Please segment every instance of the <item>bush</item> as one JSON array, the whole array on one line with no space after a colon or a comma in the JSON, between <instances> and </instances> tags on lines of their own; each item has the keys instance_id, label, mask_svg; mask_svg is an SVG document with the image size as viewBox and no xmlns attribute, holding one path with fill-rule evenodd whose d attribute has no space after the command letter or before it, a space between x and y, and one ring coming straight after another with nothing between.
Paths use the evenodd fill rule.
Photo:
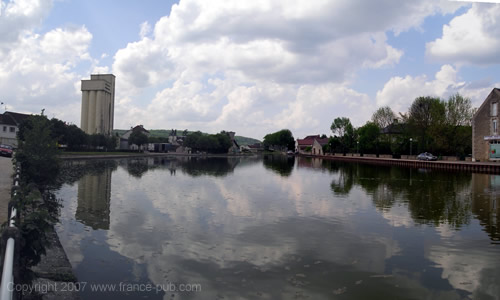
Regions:
<instances>
[{"instance_id":1,"label":"bush","mask_svg":"<svg viewBox=\"0 0 500 300\"><path fill-rule=\"evenodd\" d=\"M19 162L22 171L21 178L24 182L31 182L37 184L40 188L49 184L55 179L59 171L59 163L57 155L57 142L51 135L51 122L44 116L31 116L20 125L18 136L19 144L15 156L15 162Z\"/></svg>"}]
</instances>

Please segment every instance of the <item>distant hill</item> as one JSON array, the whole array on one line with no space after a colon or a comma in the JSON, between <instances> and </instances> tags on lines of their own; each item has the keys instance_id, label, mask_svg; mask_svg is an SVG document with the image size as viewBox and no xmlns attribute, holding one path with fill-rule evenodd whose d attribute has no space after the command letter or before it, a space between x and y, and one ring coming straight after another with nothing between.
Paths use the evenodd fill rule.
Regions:
<instances>
[{"instance_id":1,"label":"distant hill","mask_svg":"<svg viewBox=\"0 0 500 300\"><path fill-rule=\"evenodd\" d=\"M250 145L256 143L262 143L259 140L247 137L241 136L236 135L235 138L236 141L240 146L245 145ZM153 137L163 137L167 138L170 134L171 130L159 129L154 129L150 130L147 130L150 132L150 136ZM121 129L115 129L114 128L113 133L118 133L121 137L124 133L129 130ZM182 134L183 130L177 130L178 135ZM188 131L188 134L192 133L194 131Z\"/></svg>"},{"instance_id":2,"label":"distant hill","mask_svg":"<svg viewBox=\"0 0 500 300\"><path fill-rule=\"evenodd\" d=\"M235 139L239 146L247 145L251 145L257 143L263 143L259 140L247 137L241 136L237 136L236 134Z\"/></svg>"}]
</instances>

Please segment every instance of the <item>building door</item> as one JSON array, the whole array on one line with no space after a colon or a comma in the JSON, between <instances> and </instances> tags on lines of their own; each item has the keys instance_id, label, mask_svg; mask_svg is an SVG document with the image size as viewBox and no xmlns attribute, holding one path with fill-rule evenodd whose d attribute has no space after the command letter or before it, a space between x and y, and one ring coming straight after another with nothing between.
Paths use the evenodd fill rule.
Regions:
<instances>
[{"instance_id":1,"label":"building door","mask_svg":"<svg viewBox=\"0 0 500 300\"><path fill-rule=\"evenodd\" d=\"M489 155L490 159L500 159L500 141L491 141L490 144L490 148Z\"/></svg>"}]
</instances>

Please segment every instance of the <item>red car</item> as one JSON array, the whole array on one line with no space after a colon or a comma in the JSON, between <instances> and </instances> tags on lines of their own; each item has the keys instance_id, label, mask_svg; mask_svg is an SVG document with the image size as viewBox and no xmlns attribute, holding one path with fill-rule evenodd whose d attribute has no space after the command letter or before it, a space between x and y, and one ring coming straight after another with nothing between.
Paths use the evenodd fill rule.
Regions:
<instances>
[{"instance_id":1,"label":"red car","mask_svg":"<svg viewBox=\"0 0 500 300\"><path fill-rule=\"evenodd\" d=\"M13 152L13 148L11 146L7 145L0 144L0 156L12 157Z\"/></svg>"}]
</instances>

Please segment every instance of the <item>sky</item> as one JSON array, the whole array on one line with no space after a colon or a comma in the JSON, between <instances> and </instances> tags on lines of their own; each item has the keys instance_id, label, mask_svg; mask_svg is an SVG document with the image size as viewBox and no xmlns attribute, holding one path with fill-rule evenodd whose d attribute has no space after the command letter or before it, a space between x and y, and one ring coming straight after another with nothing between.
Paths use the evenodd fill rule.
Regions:
<instances>
[{"instance_id":1,"label":"sky","mask_svg":"<svg viewBox=\"0 0 500 300\"><path fill-rule=\"evenodd\" d=\"M147 129L188 129L214 133L231 130L240 135L261 139L266 134L288 127L297 139L312 134L331 134L330 125L335 117L348 117L355 126L361 126L369 121L374 111L381 106L389 106L397 113L406 112L414 99L420 96L436 96L445 99L457 92L471 99L474 106L478 107L494 87L500 87L500 4L441 0L251 0L178 0L121 1L111 0L0 0L0 92L1 110L38 114L44 108L45 114L80 126L81 95L80 80L90 78L90 74L114 74L116 78L114 129L126 129L141 123Z\"/></svg>"}]
</instances>

